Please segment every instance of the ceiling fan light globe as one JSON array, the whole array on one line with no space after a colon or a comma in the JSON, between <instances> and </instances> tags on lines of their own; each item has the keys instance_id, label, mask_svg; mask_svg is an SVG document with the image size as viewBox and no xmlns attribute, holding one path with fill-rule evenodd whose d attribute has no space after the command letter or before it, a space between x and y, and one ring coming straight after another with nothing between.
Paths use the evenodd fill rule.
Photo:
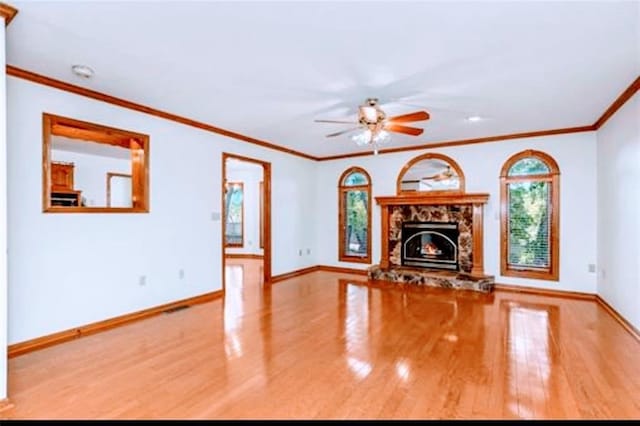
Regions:
<instances>
[{"instance_id":1,"label":"ceiling fan light globe","mask_svg":"<svg viewBox=\"0 0 640 426\"><path fill-rule=\"evenodd\" d=\"M382 130L376 133L373 138L373 142L379 144L387 142L391 139L390 138L389 132L385 131L386 130Z\"/></svg>"},{"instance_id":2,"label":"ceiling fan light globe","mask_svg":"<svg viewBox=\"0 0 640 426\"><path fill-rule=\"evenodd\" d=\"M351 138L356 144L356 145L361 146L368 145L371 141L372 134L370 130L367 129L359 133L354 134Z\"/></svg>"},{"instance_id":3,"label":"ceiling fan light globe","mask_svg":"<svg viewBox=\"0 0 640 426\"><path fill-rule=\"evenodd\" d=\"M391 140L390 132L400 133L413 136L417 136L423 133L423 129L404 125L414 121L422 121L429 118L429 114L425 111L421 111L393 116L388 119L386 113L379 107L377 98L367 98L363 104L358 107L358 112L357 121L354 123L357 127L340 131L326 135L328 137L333 137L359 130L357 133L352 133L349 137L357 146L369 146L377 152L378 146ZM323 120L316 119L315 122L338 123L350 124L351 122L343 120Z\"/></svg>"}]
</instances>

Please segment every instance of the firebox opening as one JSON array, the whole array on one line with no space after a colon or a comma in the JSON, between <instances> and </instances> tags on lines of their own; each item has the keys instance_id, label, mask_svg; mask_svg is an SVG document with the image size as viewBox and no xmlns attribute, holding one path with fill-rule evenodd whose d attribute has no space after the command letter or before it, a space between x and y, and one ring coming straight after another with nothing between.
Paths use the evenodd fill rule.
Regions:
<instances>
[{"instance_id":1,"label":"firebox opening","mask_svg":"<svg viewBox=\"0 0 640 426\"><path fill-rule=\"evenodd\" d=\"M459 270L458 259L458 240L459 232L457 223L427 222L404 222L402 225L402 248L401 259L402 265L420 267L434 269L455 270Z\"/></svg>"}]
</instances>

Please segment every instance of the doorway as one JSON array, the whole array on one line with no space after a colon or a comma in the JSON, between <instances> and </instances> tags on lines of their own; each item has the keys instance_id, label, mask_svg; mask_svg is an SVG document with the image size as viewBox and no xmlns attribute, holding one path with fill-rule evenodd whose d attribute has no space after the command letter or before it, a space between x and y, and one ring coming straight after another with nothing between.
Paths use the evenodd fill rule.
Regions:
<instances>
[{"instance_id":1,"label":"doorway","mask_svg":"<svg viewBox=\"0 0 640 426\"><path fill-rule=\"evenodd\" d=\"M270 285L271 277L271 163L230 153L222 153L222 207L221 211L223 256L222 257L222 287L226 294L228 264L231 266L244 263L261 270L260 278L261 284Z\"/></svg>"}]
</instances>

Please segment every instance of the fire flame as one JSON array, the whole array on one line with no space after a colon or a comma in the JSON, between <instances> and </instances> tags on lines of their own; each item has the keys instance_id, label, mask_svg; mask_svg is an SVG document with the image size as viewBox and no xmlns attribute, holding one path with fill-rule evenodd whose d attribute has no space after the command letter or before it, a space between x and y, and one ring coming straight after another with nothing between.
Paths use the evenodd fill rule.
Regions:
<instances>
[{"instance_id":1,"label":"fire flame","mask_svg":"<svg viewBox=\"0 0 640 426\"><path fill-rule=\"evenodd\" d=\"M440 251L436 245L430 242L430 243L425 244L423 248L423 252L427 254L435 255L440 253Z\"/></svg>"}]
</instances>

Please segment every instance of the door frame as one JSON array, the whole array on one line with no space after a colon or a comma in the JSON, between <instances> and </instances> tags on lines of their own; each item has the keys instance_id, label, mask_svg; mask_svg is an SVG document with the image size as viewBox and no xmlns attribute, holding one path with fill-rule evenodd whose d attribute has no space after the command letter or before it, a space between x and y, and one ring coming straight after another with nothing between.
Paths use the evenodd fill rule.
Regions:
<instances>
[{"instance_id":1,"label":"door frame","mask_svg":"<svg viewBox=\"0 0 640 426\"><path fill-rule=\"evenodd\" d=\"M230 158L261 165L263 169L263 221L262 225L263 241L264 245L263 250L263 281L266 286L271 284L271 257L272 252L271 247L271 163L265 161L231 153L223 152L222 157L221 201L221 211L222 233L221 238L222 256L222 290L226 291L226 275L225 268L226 264L225 253L225 235L226 231L225 210L225 194L226 172L226 160Z\"/></svg>"}]
</instances>

